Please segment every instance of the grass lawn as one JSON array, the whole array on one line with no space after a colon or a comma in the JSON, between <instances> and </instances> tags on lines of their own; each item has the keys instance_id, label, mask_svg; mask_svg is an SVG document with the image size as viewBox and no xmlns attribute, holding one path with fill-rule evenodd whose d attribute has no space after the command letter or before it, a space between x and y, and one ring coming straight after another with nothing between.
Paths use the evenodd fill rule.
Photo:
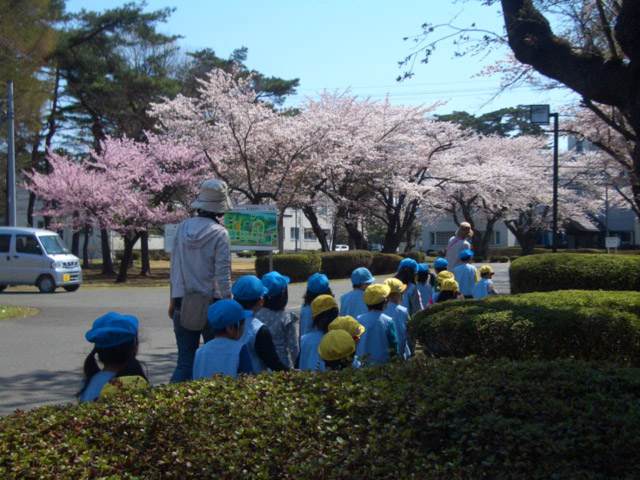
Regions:
<instances>
[{"instance_id":1,"label":"grass lawn","mask_svg":"<svg viewBox=\"0 0 640 480\"><path fill-rule=\"evenodd\" d=\"M120 266L118 262L114 262L114 266L115 274L107 275L102 274L102 261L93 261L89 268L83 268L83 286L114 287L160 287L169 286L170 261L160 260L157 261L151 260L151 274L147 276L140 276L140 261L134 261L133 267L129 268L128 275L126 283L116 283L117 273ZM255 274L254 263L254 259L234 259L232 263L232 281L246 274Z\"/></svg>"},{"instance_id":2,"label":"grass lawn","mask_svg":"<svg viewBox=\"0 0 640 480\"><path fill-rule=\"evenodd\" d=\"M38 309L27 307L20 306L0 305L0 320L22 317L28 317L36 315L39 311Z\"/></svg>"}]
</instances>

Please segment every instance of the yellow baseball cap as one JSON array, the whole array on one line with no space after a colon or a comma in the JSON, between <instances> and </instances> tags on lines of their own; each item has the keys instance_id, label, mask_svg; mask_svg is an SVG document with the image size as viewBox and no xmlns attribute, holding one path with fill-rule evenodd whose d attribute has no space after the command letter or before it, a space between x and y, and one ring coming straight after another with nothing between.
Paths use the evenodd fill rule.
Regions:
<instances>
[{"instance_id":1,"label":"yellow baseball cap","mask_svg":"<svg viewBox=\"0 0 640 480\"><path fill-rule=\"evenodd\" d=\"M322 313L337 307L337 304L333 296L329 295L320 295L311 302L311 306L312 314L314 317Z\"/></svg>"},{"instance_id":2,"label":"yellow baseball cap","mask_svg":"<svg viewBox=\"0 0 640 480\"><path fill-rule=\"evenodd\" d=\"M489 273L493 274L495 273L491 267L492 266L487 265L483 265L480 270L481 275L482 274L486 274Z\"/></svg>"},{"instance_id":3,"label":"yellow baseball cap","mask_svg":"<svg viewBox=\"0 0 640 480\"><path fill-rule=\"evenodd\" d=\"M325 334L318 347L318 352L322 359L326 361L333 361L342 359L351 355L355 352L356 348L354 339L347 331L339 329L337 330L332 330Z\"/></svg>"},{"instance_id":4,"label":"yellow baseball cap","mask_svg":"<svg viewBox=\"0 0 640 480\"><path fill-rule=\"evenodd\" d=\"M360 337L365 331L365 327L357 321L354 317L350 316L341 316L332 321L329 325L328 328L329 331L336 330L343 330L348 332L352 336L356 337Z\"/></svg>"},{"instance_id":5,"label":"yellow baseball cap","mask_svg":"<svg viewBox=\"0 0 640 480\"><path fill-rule=\"evenodd\" d=\"M387 298L391 291L389 286L384 284L373 284L366 288L363 297L363 299L366 305L376 305L382 302Z\"/></svg>"},{"instance_id":6,"label":"yellow baseball cap","mask_svg":"<svg viewBox=\"0 0 640 480\"><path fill-rule=\"evenodd\" d=\"M449 279L454 279L454 275L452 272L448 271L441 271L437 276L437 280L440 285L444 280Z\"/></svg>"},{"instance_id":7,"label":"yellow baseball cap","mask_svg":"<svg viewBox=\"0 0 640 480\"><path fill-rule=\"evenodd\" d=\"M394 278L389 278L384 281L384 285L388 285L390 289L390 293L401 293L405 291L407 287L408 286L398 279Z\"/></svg>"},{"instance_id":8,"label":"yellow baseball cap","mask_svg":"<svg viewBox=\"0 0 640 480\"><path fill-rule=\"evenodd\" d=\"M457 291L459 286L458 282L451 278L446 278L440 285L440 290L443 291Z\"/></svg>"}]
</instances>

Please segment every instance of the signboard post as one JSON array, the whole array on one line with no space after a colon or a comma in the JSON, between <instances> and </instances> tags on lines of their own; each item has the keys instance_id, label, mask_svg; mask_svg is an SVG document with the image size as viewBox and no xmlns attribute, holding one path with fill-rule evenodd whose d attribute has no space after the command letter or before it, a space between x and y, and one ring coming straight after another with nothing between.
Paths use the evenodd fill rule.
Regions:
<instances>
[{"instance_id":1,"label":"signboard post","mask_svg":"<svg viewBox=\"0 0 640 480\"><path fill-rule=\"evenodd\" d=\"M607 253L610 253L610 249L613 248L615 249L617 254L617 249L620 245L620 241L619 237L605 237L605 245L607 249Z\"/></svg>"}]
</instances>

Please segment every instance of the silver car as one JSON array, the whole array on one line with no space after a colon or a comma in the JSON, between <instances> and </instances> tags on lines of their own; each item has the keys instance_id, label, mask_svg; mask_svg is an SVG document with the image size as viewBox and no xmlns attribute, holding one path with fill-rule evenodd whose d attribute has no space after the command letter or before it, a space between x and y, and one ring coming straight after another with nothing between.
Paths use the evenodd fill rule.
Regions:
<instances>
[{"instance_id":1,"label":"silver car","mask_svg":"<svg viewBox=\"0 0 640 480\"><path fill-rule=\"evenodd\" d=\"M8 286L21 285L36 285L42 293L53 293L57 287L61 287L70 292L76 291L82 283L82 272L78 258L70 253L65 246L57 233L46 230L29 228L13 227L0 227L0 293Z\"/></svg>"}]
</instances>

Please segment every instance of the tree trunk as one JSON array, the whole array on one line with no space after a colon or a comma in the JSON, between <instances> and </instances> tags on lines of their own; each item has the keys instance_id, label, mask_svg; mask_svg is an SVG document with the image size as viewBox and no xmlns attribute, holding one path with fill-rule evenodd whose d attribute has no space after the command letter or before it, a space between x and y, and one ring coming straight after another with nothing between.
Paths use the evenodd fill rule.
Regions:
<instances>
[{"instance_id":1,"label":"tree trunk","mask_svg":"<svg viewBox=\"0 0 640 480\"><path fill-rule=\"evenodd\" d=\"M72 254L80 258L79 249L80 231L73 231L72 235L72 239L71 250Z\"/></svg>"},{"instance_id":2,"label":"tree trunk","mask_svg":"<svg viewBox=\"0 0 640 480\"><path fill-rule=\"evenodd\" d=\"M366 241L363 234L358 228L356 224L353 220L346 220L345 218L344 224L346 229L349 236L350 249L352 245L354 249L359 250L366 250L367 248Z\"/></svg>"},{"instance_id":3,"label":"tree trunk","mask_svg":"<svg viewBox=\"0 0 640 480\"><path fill-rule=\"evenodd\" d=\"M412 251L414 246L413 241L413 225L411 225L406 231L406 241L407 243L404 252L407 253Z\"/></svg>"},{"instance_id":4,"label":"tree trunk","mask_svg":"<svg viewBox=\"0 0 640 480\"><path fill-rule=\"evenodd\" d=\"M130 263L132 259L133 247L141 235L137 232L133 233L128 233L124 235L124 249L123 256L121 261L116 283L122 283L126 282L127 278L128 268Z\"/></svg>"},{"instance_id":5,"label":"tree trunk","mask_svg":"<svg viewBox=\"0 0 640 480\"><path fill-rule=\"evenodd\" d=\"M36 195L32 192L30 192L29 195L28 207L27 212L27 223L29 227L34 227L34 220L33 220Z\"/></svg>"},{"instance_id":6,"label":"tree trunk","mask_svg":"<svg viewBox=\"0 0 640 480\"><path fill-rule=\"evenodd\" d=\"M148 231L144 230L140 235L141 247L141 269L140 276L149 276L151 273L150 268L150 264L148 242Z\"/></svg>"},{"instance_id":7,"label":"tree trunk","mask_svg":"<svg viewBox=\"0 0 640 480\"><path fill-rule=\"evenodd\" d=\"M85 225L84 230L83 254L82 259L83 257L83 268L88 268L89 266L89 257L88 252L89 246L90 230L91 230L89 225Z\"/></svg>"},{"instance_id":8,"label":"tree trunk","mask_svg":"<svg viewBox=\"0 0 640 480\"><path fill-rule=\"evenodd\" d=\"M102 274L107 275L111 275L115 273L111 256L111 251L109 241L109 235L107 229L101 227L101 244L103 264L102 270Z\"/></svg>"},{"instance_id":9,"label":"tree trunk","mask_svg":"<svg viewBox=\"0 0 640 480\"><path fill-rule=\"evenodd\" d=\"M303 213L310 223L313 231L317 238L321 246L322 252L327 252L331 250L331 248L328 242L326 233L320 226L318 218L312 205L306 205L302 207Z\"/></svg>"}]
</instances>

